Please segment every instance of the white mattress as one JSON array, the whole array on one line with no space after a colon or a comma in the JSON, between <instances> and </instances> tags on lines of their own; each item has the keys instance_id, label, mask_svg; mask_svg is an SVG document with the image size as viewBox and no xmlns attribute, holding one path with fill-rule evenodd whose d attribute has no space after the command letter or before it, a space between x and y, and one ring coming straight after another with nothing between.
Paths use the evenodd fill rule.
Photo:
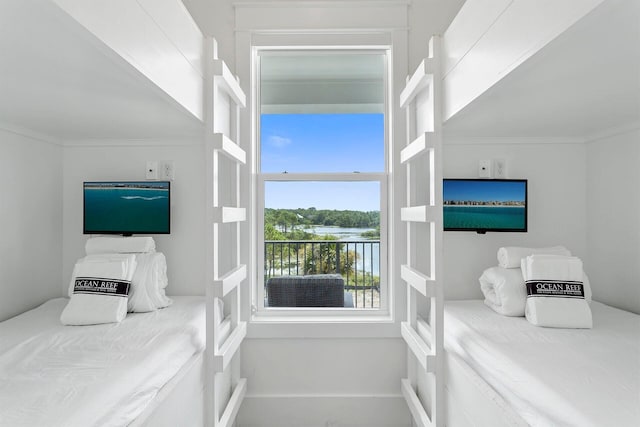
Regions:
<instances>
[{"instance_id":1,"label":"white mattress","mask_svg":"<svg viewBox=\"0 0 640 427\"><path fill-rule=\"evenodd\" d=\"M64 298L51 300L37 308L0 324L0 426L125 426L135 419L153 399L160 388L178 372L182 365L205 346L205 305L203 297L172 297L174 304L170 307L149 313L129 313L122 323L87 326L62 326L59 317L68 300Z\"/></svg>"},{"instance_id":2,"label":"white mattress","mask_svg":"<svg viewBox=\"0 0 640 427\"><path fill-rule=\"evenodd\" d=\"M532 326L524 317L505 317L494 312L481 301L448 301L445 306L445 349L459 356L491 386L532 426L617 426L640 426L640 316L595 302L591 304L593 315L593 329L557 329Z\"/></svg>"}]
</instances>

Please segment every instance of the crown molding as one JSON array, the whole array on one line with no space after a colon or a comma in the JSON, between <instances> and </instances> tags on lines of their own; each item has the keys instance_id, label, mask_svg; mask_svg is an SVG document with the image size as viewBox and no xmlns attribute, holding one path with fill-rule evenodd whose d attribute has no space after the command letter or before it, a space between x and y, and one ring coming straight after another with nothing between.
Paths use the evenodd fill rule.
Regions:
<instances>
[{"instance_id":1,"label":"crown molding","mask_svg":"<svg viewBox=\"0 0 640 427\"><path fill-rule=\"evenodd\" d=\"M411 6L411 0L322 0L302 0L282 1L284 0L263 1L249 0L245 1L239 0L232 3L233 8L261 8L265 7L282 8L298 8L321 7L376 7Z\"/></svg>"},{"instance_id":2,"label":"crown molding","mask_svg":"<svg viewBox=\"0 0 640 427\"><path fill-rule=\"evenodd\" d=\"M117 147L121 148L126 147L177 147L200 146L205 142L203 136L190 136L188 137L150 138L141 138L137 139L127 138L109 138L81 139L66 141L63 145L70 148L80 148Z\"/></svg>"},{"instance_id":3,"label":"crown molding","mask_svg":"<svg viewBox=\"0 0 640 427\"><path fill-rule=\"evenodd\" d=\"M587 136L585 139L587 143L594 142L603 139L632 132L635 131L640 130L640 121L636 121L620 126L613 127Z\"/></svg>"},{"instance_id":4,"label":"crown molding","mask_svg":"<svg viewBox=\"0 0 640 427\"><path fill-rule=\"evenodd\" d=\"M537 145L544 144L583 144L586 139L579 137L507 137L503 136L495 137L477 137L455 136L448 136L445 134L443 139L444 145L476 145L499 144L509 144L518 145L533 144Z\"/></svg>"},{"instance_id":5,"label":"crown molding","mask_svg":"<svg viewBox=\"0 0 640 427\"><path fill-rule=\"evenodd\" d=\"M55 145L60 146L64 145L62 140L58 138L27 128L15 125L0 122L0 129L6 132L11 133L28 138L47 143Z\"/></svg>"}]
</instances>

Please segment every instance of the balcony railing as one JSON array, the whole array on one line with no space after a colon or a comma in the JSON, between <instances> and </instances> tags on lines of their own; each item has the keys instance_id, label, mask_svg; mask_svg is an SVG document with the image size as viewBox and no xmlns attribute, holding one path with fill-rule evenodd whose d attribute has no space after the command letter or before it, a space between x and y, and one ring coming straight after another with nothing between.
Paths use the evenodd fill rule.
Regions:
<instances>
[{"instance_id":1,"label":"balcony railing","mask_svg":"<svg viewBox=\"0 0 640 427\"><path fill-rule=\"evenodd\" d=\"M340 274L344 278L345 290L353 295L354 308L379 308L380 276L380 241L301 240L297 241L285 240L265 241L264 284L271 277L295 275L324 274Z\"/></svg>"}]
</instances>

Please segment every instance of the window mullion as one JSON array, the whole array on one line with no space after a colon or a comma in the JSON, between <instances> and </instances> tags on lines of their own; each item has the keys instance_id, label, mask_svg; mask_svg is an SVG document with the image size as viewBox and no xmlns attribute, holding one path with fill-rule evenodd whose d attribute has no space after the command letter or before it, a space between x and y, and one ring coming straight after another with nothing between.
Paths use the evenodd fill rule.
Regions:
<instances>
[{"instance_id":1,"label":"window mullion","mask_svg":"<svg viewBox=\"0 0 640 427\"><path fill-rule=\"evenodd\" d=\"M380 181L380 182L386 179L387 174L380 172L370 172L361 173L356 173L263 173L259 174L259 178L262 182L269 181Z\"/></svg>"}]
</instances>

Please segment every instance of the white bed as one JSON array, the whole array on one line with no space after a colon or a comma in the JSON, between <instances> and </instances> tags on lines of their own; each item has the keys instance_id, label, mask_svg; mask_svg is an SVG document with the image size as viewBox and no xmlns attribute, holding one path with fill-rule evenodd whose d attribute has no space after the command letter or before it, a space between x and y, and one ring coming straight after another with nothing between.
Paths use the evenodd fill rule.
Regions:
<instances>
[{"instance_id":1,"label":"white bed","mask_svg":"<svg viewBox=\"0 0 640 427\"><path fill-rule=\"evenodd\" d=\"M21 426L103 426L148 425L162 406L161 402L187 382L200 389L202 399L202 353L205 347L205 303L203 297L171 297L175 301L170 307L149 313L129 313L122 323L86 326L64 326L59 322L60 314L68 300L64 298L50 300L39 307L0 324L0 425ZM182 425L196 425L192 420L184 419ZM192 418L202 420L202 414L195 413Z\"/></svg>"},{"instance_id":2,"label":"white bed","mask_svg":"<svg viewBox=\"0 0 640 427\"><path fill-rule=\"evenodd\" d=\"M466 419L481 423L474 411L486 414L486 409L479 406L492 406L492 416L499 416L500 425L563 426L640 426L640 316L595 302L592 306L594 329L566 329L542 328L530 325L524 317L506 317L493 312L480 300L447 302L445 308L445 346L448 356L448 413L468 412ZM461 384L465 377L468 382L468 388ZM466 407L455 406L466 400ZM472 397L474 388L478 397Z\"/></svg>"}]
</instances>

